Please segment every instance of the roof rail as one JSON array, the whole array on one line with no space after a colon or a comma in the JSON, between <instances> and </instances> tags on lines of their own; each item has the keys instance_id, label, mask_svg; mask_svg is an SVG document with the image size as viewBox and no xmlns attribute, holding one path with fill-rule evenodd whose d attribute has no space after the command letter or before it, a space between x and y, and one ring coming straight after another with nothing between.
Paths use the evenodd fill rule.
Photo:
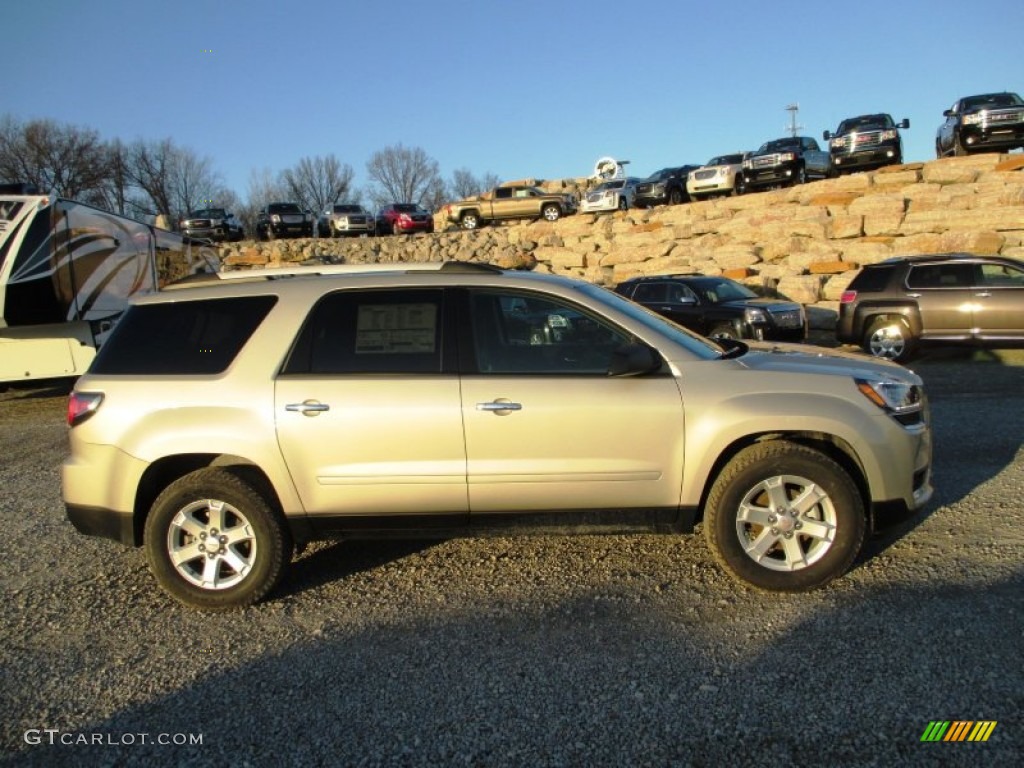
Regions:
<instances>
[{"instance_id":1,"label":"roof rail","mask_svg":"<svg viewBox=\"0 0 1024 768\"><path fill-rule=\"evenodd\" d=\"M276 267L224 271L213 273L202 273L189 276L176 281L164 288L183 287L193 287L225 280L273 280L291 277L308 276L324 276L344 274L405 273L442 271L444 272L501 274L505 270L487 263L456 261L444 262L410 263L399 262L354 264L301 265L288 267Z\"/></svg>"}]
</instances>

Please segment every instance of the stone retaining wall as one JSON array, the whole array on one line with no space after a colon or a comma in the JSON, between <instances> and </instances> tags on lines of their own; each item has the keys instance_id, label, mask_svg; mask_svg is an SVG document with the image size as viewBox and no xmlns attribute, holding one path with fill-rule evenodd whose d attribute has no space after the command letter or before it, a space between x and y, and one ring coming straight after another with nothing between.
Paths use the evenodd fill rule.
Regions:
<instances>
[{"instance_id":1,"label":"stone retaining wall","mask_svg":"<svg viewBox=\"0 0 1024 768\"><path fill-rule=\"evenodd\" d=\"M956 251L1024 258L1024 155L988 154L901 165L785 189L681 205L596 215L574 215L550 224L544 221L491 226L468 232L446 227L441 214L436 217L437 234L332 240L316 239L226 244L220 249L226 268L240 268L326 261L346 263L423 262L460 259L573 276L609 286L638 275L690 272L728 275L763 293L792 299L810 306L813 326L827 329L834 322L839 298L857 268L892 256Z\"/></svg>"}]
</instances>

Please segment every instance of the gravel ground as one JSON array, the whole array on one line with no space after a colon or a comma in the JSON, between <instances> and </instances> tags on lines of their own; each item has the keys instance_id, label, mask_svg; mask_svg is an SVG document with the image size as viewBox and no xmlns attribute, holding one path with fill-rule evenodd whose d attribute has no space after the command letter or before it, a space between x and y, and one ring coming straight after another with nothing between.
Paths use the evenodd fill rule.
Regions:
<instances>
[{"instance_id":1,"label":"gravel ground","mask_svg":"<svg viewBox=\"0 0 1024 768\"><path fill-rule=\"evenodd\" d=\"M914 365L930 386L936 434L936 497L924 515L874 540L850 574L819 592L794 596L760 594L737 585L715 567L701 535L496 539L443 542L327 543L307 548L271 601L241 612L206 616L178 606L156 588L140 552L76 534L60 505L58 467L66 452L65 397L59 389L17 389L0 395L0 510L5 566L0 605L0 738L4 761L22 766L174 764L414 766L429 765L514 766L1021 765L1024 754L1021 708L1024 698L1024 352L931 355ZM920 743L931 720L993 720L999 723L986 743ZM199 738L202 744L157 744Z\"/></svg>"}]
</instances>

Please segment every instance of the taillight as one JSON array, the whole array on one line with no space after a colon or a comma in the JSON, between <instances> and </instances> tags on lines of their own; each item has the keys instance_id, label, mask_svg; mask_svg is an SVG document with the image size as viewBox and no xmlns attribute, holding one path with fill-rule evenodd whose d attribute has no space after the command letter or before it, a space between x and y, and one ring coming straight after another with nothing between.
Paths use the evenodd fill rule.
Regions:
<instances>
[{"instance_id":1,"label":"taillight","mask_svg":"<svg viewBox=\"0 0 1024 768\"><path fill-rule=\"evenodd\" d=\"M72 392L69 399L67 413L67 423L69 427L73 427L83 422L97 411L104 398L103 393L89 392Z\"/></svg>"},{"instance_id":2,"label":"taillight","mask_svg":"<svg viewBox=\"0 0 1024 768\"><path fill-rule=\"evenodd\" d=\"M853 290L847 290L841 293L840 304L847 304L851 303L855 301L857 296L857 291Z\"/></svg>"}]
</instances>

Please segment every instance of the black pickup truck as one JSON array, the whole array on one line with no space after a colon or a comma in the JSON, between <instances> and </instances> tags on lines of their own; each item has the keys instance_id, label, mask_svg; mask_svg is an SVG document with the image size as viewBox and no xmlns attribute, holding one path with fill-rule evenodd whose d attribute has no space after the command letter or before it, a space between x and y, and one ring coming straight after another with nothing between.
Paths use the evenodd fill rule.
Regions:
<instances>
[{"instance_id":1,"label":"black pickup truck","mask_svg":"<svg viewBox=\"0 0 1024 768\"><path fill-rule=\"evenodd\" d=\"M821 150L814 138L793 136L767 142L743 162L743 179L747 190L776 186L786 186L804 183L812 178L826 178L833 175L829 153Z\"/></svg>"},{"instance_id":2,"label":"black pickup truck","mask_svg":"<svg viewBox=\"0 0 1024 768\"><path fill-rule=\"evenodd\" d=\"M1024 101L1017 93L1001 92L961 98L949 109L944 112L945 121L938 129L936 139L936 154L939 159L947 155L960 156L976 152L1007 152L1013 149L1024 147Z\"/></svg>"},{"instance_id":3,"label":"black pickup truck","mask_svg":"<svg viewBox=\"0 0 1024 768\"><path fill-rule=\"evenodd\" d=\"M834 134L824 130L823 137L828 143L832 166L836 175L849 171L870 169L903 162L903 150L900 129L908 129L910 125L908 118L896 123L889 114L879 113L847 118L840 123Z\"/></svg>"}]
</instances>

